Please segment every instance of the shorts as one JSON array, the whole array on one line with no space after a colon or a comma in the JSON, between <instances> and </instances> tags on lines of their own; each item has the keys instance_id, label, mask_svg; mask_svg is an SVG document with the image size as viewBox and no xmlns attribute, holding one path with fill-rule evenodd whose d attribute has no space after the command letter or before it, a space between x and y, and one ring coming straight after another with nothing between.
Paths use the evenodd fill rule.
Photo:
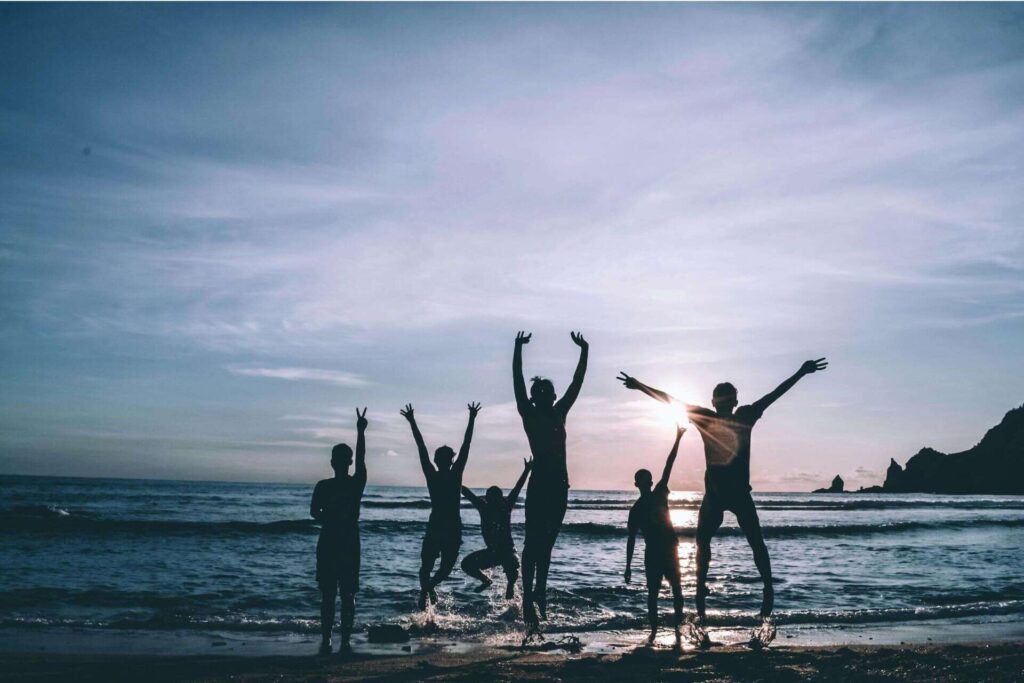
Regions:
<instances>
[{"instance_id":1,"label":"shorts","mask_svg":"<svg viewBox=\"0 0 1024 683\"><path fill-rule=\"evenodd\" d=\"M662 546L653 546L645 545L645 554L644 559L646 580L648 588L660 589L663 579L668 579L671 585L678 585L681 580L681 574L678 556L678 542L673 542Z\"/></svg>"},{"instance_id":2,"label":"shorts","mask_svg":"<svg viewBox=\"0 0 1024 683\"><path fill-rule=\"evenodd\" d=\"M457 554L462 544L462 531L461 522L457 525L445 525L434 523L429 523L421 548L421 560L432 564L439 556Z\"/></svg>"},{"instance_id":3,"label":"shorts","mask_svg":"<svg viewBox=\"0 0 1024 683\"><path fill-rule=\"evenodd\" d=\"M472 553L465 558L463 564L480 569L489 569L500 565L507 576L517 575L520 567L518 558L514 547L506 547L504 548L486 548Z\"/></svg>"},{"instance_id":4,"label":"shorts","mask_svg":"<svg viewBox=\"0 0 1024 683\"><path fill-rule=\"evenodd\" d=\"M322 589L327 585L335 584L339 592L343 594L356 593L359 587L359 580L361 553L361 547L359 533L333 538L321 537L317 545L316 579L320 584Z\"/></svg>"},{"instance_id":5,"label":"shorts","mask_svg":"<svg viewBox=\"0 0 1024 683\"><path fill-rule=\"evenodd\" d=\"M749 535L755 532L760 536L760 527L758 515L749 487L716 487L708 486L698 514L697 535L698 541L710 539L722 524L724 511L732 512L736 517L738 525Z\"/></svg>"}]
</instances>

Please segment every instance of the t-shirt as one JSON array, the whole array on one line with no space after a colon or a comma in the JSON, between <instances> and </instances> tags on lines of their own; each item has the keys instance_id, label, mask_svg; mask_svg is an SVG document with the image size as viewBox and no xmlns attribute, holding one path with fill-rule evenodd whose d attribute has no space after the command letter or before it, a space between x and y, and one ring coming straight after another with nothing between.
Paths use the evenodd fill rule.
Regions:
<instances>
[{"instance_id":1,"label":"t-shirt","mask_svg":"<svg viewBox=\"0 0 1024 683\"><path fill-rule=\"evenodd\" d=\"M663 547L668 544L674 544L679 542L672 524L668 503L670 491L667 486L659 482L649 494L644 494L636 501L631 509L629 517L629 527L631 531L638 530L643 534L645 541L645 551L657 547Z\"/></svg>"},{"instance_id":2,"label":"t-shirt","mask_svg":"<svg viewBox=\"0 0 1024 683\"><path fill-rule=\"evenodd\" d=\"M357 533L361 499L366 482L365 478L358 475L346 476L321 480L315 487L313 497L315 506L323 510L321 521L321 538L335 538Z\"/></svg>"},{"instance_id":3,"label":"t-shirt","mask_svg":"<svg viewBox=\"0 0 1024 683\"><path fill-rule=\"evenodd\" d=\"M700 406L687 406L689 420L701 434L704 445L706 462L705 484L708 488L734 490L738 488L750 491L749 478L750 445L752 428L762 415L764 410L754 405L745 405L736 409L732 415L726 416Z\"/></svg>"}]
</instances>

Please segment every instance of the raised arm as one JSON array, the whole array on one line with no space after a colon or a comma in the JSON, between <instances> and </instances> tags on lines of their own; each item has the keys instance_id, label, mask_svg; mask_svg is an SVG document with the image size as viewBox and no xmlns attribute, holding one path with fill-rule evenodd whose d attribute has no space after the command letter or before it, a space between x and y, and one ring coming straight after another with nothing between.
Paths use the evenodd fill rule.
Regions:
<instances>
[{"instance_id":1,"label":"raised arm","mask_svg":"<svg viewBox=\"0 0 1024 683\"><path fill-rule=\"evenodd\" d=\"M530 406L530 404L523 375L522 356L522 346L530 342L531 334L520 331L516 336L513 360L513 377L514 393L518 411L522 416Z\"/></svg>"},{"instance_id":2,"label":"raised arm","mask_svg":"<svg viewBox=\"0 0 1024 683\"><path fill-rule=\"evenodd\" d=\"M563 415L567 414L577 399L581 390L587 367L589 349L589 345L580 332L571 332L572 341L580 348L580 355L573 379L562 398L557 402L557 406Z\"/></svg>"},{"instance_id":3,"label":"raised arm","mask_svg":"<svg viewBox=\"0 0 1024 683\"><path fill-rule=\"evenodd\" d=\"M357 441L355 455L355 477L365 485L367 474L365 460L365 433L368 423L365 417L367 408L364 407L361 414L358 408L356 409L357 419Z\"/></svg>"},{"instance_id":4,"label":"raised arm","mask_svg":"<svg viewBox=\"0 0 1024 683\"><path fill-rule=\"evenodd\" d=\"M673 446L667 459L659 485L667 489L672 470L676 459L681 438L685 432L687 428L677 425L676 438Z\"/></svg>"},{"instance_id":5,"label":"raised arm","mask_svg":"<svg viewBox=\"0 0 1024 683\"><path fill-rule=\"evenodd\" d=\"M803 363L799 370L781 384L774 390L751 405L759 411L757 412L762 412L788 391L804 376L827 368L828 363L825 358L820 358L816 360L809 360Z\"/></svg>"},{"instance_id":6,"label":"raised arm","mask_svg":"<svg viewBox=\"0 0 1024 683\"><path fill-rule=\"evenodd\" d=\"M483 503L483 501L466 486L462 486L461 491L462 495L478 510L481 510Z\"/></svg>"},{"instance_id":7,"label":"raised arm","mask_svg":"<svg viewBox=\"0 0 1024 683\"><path fill-rule=\"evenodd\" d=\"M406 418L410 425L412 432L418 451L420 463L425 476L429 479L436 471L430 461L427 449L415 419L412 404L408 404L399 413Z\"/></svg>"},{"instance_id":8,"label":"raised arm","mask_svg":"<svg viewBox=\"0 0 1024 683\"><path fill-rule=\"evenodd\" d=\"M627 389L638 390L659 401L666 403L681 402L677 399L669 394L660 390L655 389L644 384L624 372L620 372L620 375L616 379L622 382Z\"/></svg>"},{"instance_id":9,"label":"raised arm","mask_svg":"<svg viewBox=\"0 0 1024 683\"><path fill-rule=\"evenodd\" d=\"M454 469L460 473L464 471L468 458L474 427L476 417L481 407L479 403L471 403L467 405L469 412L469 417L463 442L454 465Z\"/></svg>"},{"instance_id":10,"label":"raised arm","mask_svg":"<svg viewBox=\"0 0 1024 683\"><path fill-rule=\"evenodd\" d=\"M524 469L519 478L507 497L508 505L510 509L514 507L517 501L523 487L528 477L532 467L532 460L528 460L524 459Z\"/></svg>"}]
</instances>

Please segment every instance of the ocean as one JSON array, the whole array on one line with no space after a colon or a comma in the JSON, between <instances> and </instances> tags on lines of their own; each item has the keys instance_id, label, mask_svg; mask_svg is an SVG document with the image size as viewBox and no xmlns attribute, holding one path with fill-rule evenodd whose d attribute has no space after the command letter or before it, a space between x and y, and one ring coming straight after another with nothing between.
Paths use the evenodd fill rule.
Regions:
<instances>
[{"instance_id":1,"label":"ocean","mask_svg":"<svg viewBox=\"0 0 1024 683\"><path fill-rule=\"evenodd\" d=\"M66 627L100 633L206 631L295 635L317 633L319 597L314 577L318 526L307 515L313 481L307 485L56 478L2 476L0 486L0 628ZM846 624L906 624L935 619L1024 620L1024 498L999 496L755 493L776 580L776 617L781 632L789 626L834 627ZM491 590L474 593L475 582L457 569L439 589L442 600L429 616L416 611L419 548L429 509L425 488L369 487L362 502L362 585L356 601L356 630L378 623L399 623L419 633L471 641L510 637L522 631L517 603L503 600L504 577L499 573ZM572 490L564 526L555 549L549 585L549 633L643 630L646 621L641 553L635 560L633 584L623 584L627 514L636 492ZM708 604L710 625L753 625L760 604L761 584L745 541L730 514L714 543ZM671 502L673 520L681 538L680 553L687 613L693 610L694 577L693 535L701 492L673 492ZM483 547L476 511L464 505L464 554ZM512 516L517 548L522 548L523 512L521 505ZM667 615L671 602L666 588L661 610Z\"/></svg>"}]
</instances>

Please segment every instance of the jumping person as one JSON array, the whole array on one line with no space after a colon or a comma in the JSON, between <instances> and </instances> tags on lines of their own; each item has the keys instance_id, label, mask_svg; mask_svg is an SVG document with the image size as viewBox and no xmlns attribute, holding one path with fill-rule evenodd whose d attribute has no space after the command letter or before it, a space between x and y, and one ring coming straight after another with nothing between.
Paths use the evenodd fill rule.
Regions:
<instances>
[{"instance_id":1,"label":"jumping person","mask_svg":"<svg viewBox=\"0 0 1024 683\"><path fill-rule=\"evenodd\" d=\"M418 451L420 463L426 480L431 502L431 511L421 550L419 609L425 610L428 598L432 604L437 601L435 587L448 577L455 565L462 540L462 529L460 511L460 492L463 475L468 458L475 420L480 408L479 403L469 403L469 417L463 443L457 458L452 448L445 445L435 451L433 465L430 461L427 449L415 419L412 405L408 404L400 413L409 422ZM440 563L437 572L431 578L431 571L440 556Z\"/></svg>"},{"instance_id":2,"label":"jumping person","mask_svg":"<svg viewBox=\"0 0 1024 683\"><path fill-rule=\"evenodd\" d=\"M638 531L643 534L645 545L644 560L648 597L648 613L651 630L648 642L653 643L656 637L658 622L658 596L664 579L668 579L673 594L675 619L674 626L678 640L683 613L683 601L678 553L678 539L671 521L668 503L670 493L668 483L678 451L680 440L687 429L677 425L675 441L666 461L661 479L652 489L653 479L650 470L641 469L636 472L634 482L640 493L640 497L630 510L628 521L628 537L626 555L625 583L629 583L636 536Z\"/></svg>"},{"instance_id":3,"label":"jumping person","mask_svg":"<svg viewBox=\"0 0 1024 683\"><path fill-rule=\"evenodd\" d=\"M482 583L475 589L480 593L494 583L481 571L501 565L507 579L505 597L511 600L514 596L514 587L519 574L519 564L511 532L511 515L531 468L532 462L524 460L524 470L508 496L504 496L501 489L496 486L488 487L484 498L479 497L466 487L462 486L462 493L479 512L481 528L486 548L467 555L461 563L462 570Z\"/></svg>"},{"instance_id":4,"label":"jumping person","mask_svg":"<svg viewBox=\"0 0 1024 683\"><path fill-rule=\"evenodd\" d=\"M588 344L580 333L572 332L571 338L581 351L573 379L564 396L557 403L553 383L549 380L534 376L528 398L522 368L522 346L530 342L531 334L520 332L516 336L513 360L513 382L517 408L522 420L534 460L533 472L527 490L525 509L526 524L523 557L523 617L532 632L539 628L538 609L541 617L546 619L546 588L552 550L566 512L569 486L566 459L566 416L580 393L587 366Z\"/></svg>"},{"instance_id":5,"label":"jumping person","mask_svg":"<svg viewBox=\"0 0 1024 683\"><path fill-rule=\"evenodd\" d=\"M353 450L344 443L332 447L331 466L335 473L333 478L319 481L315 486L310 507L310 515L322 524L317 547L316 575L321 592L321 654L331 653L335 600L339 592L341 597L340 618L343 650L348 648L354 619L354 596L358 589L360 565L360 537L358 523L361 500L367 480L365 461L365 431L367 424L365 407L361 414L357 408L357 437L354 475L347 473L353 461Z\"/></svg>"},{"instance_id":6,"label":"jumping person","mask_svg":"<svg viewBox=\"0 0 1024 683\"><path fill-rule=\"evenodd\" d=\"M696 537L697 545L697 583L695 600L698 617L704 622L707 591L706 581L711 557L710 542L722 523L725 510L733 513L751 548L763 583L762 617L768 617L773 610L774 600L770 560L751 493L749 468L751 431L766 409L806 375L825 369L828 365L824 358L804 362L799 370L770 393L752 404L738 407L737 389L728 382L718 384L713 391L712 400L714 410L684 403L662 391L649 387L623 372L618 378L629 389L639 390L657 400L667 403L683 403L691 422L701 434L706 457L705 494L699 512Z\"/></svg>"}]
</instances>

